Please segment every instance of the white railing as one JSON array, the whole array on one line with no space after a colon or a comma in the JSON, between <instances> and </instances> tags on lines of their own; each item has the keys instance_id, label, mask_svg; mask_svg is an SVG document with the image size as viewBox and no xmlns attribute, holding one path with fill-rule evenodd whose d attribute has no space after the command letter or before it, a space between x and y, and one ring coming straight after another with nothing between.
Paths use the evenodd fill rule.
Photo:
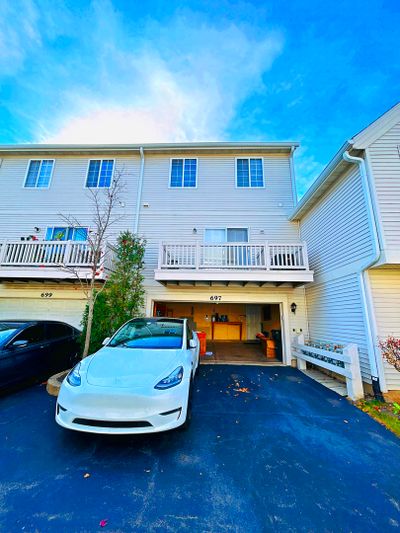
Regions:
<instances>
[{"instance_id":1,"label":"white railing","mask_svg":"<svg viewBox=\"0 0 400 533\"><path fill-rule=\"evenodd\" d=\"M158 269L225 269L248 270L309 270L306 243L290 244L262 243L236 243L204 244L199 243L160 243Z\"/></svg>"},{"instance_id":2,"label":"white railing","mask_svg":"<svg viewBox=\"0 0 400 533\"><path fill-rule=\"evenodd\" d=\"M18 241L12 242L8 241L0 242L0 269L10 267L20 268L39 267L74 268L90 268L93 263L93 253L88 243L84 241ZM113 248L107 245L100 261L100 266L102 270L112 270L113 252Z\"/></svg>"},{"instance_id":3,"label":"white railing","mask_svg":"<svg viewBox=\"0 0 400 533\"><path fill-rule=\"evenodd\" d=\"M324 344L306 342L303 335L299 335L295 339L292 345L292 355L296 357L297 361L297 367L301 370L305 370L307 361L311 363L331 371L346 378L347 391L349 398L355 401L364 397L360 367L358 349L357 344L350 344L342 346L326 343L325 348L317 347Z\"/></svg>"}]
</instances>

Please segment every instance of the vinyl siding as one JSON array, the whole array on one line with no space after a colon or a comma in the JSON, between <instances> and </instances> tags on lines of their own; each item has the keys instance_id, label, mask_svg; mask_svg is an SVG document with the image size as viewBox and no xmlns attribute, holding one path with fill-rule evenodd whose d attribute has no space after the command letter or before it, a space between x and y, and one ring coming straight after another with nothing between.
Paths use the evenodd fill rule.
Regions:
<instances>
[{"instance_id":1,"label":"vinyl siding","mask_svg":"<svg viewBox=\"0 0 400 533\"><path fill-rule=\"evenodd\" d=\"M384 338L389 335L393 335L400 338L400 267L396 268L388 268L372 269L368 271L370 282L378 335L379 338ZM400 373L395 368L384 361L384 369L386 384L388 390L400 390Z\"/></svg>"},{"instance_id":2,"label":"vinyl siding","mask_svg":"<svg viewBox=\"0 0 400 533\"><path fill-rule=\"evenodd\" d=\"M44 239L46 226L62 225L62 215L71 215L78 219L82 224L89 225L92 219L92 210L90 194L85 187L88 164L89 159L115 159L115 172L120 172L125 186L122 196L125 207L117 209L114 214L124 216L113 229L114 234L125 229L133 227L136 196L140 160L138 156L112 158L109 154L102 156L45 156L55 160L51 183L48 189L28 189L23 186L30 157L4 157L0 170L0 182L2 194L2 208L0 214L0 239L19 240L21 236L25 236L34 233L33 227L38 226L41 230L38 234L39 239Z\"/></svg>"},{"instance_id":3,"label":"vinyl siding","mask_svg":"<svg viewBox=\"0 0 400 533\"><path fill-rule=\"evenodd\" d=\"M307 242L310 267L315 273L316 277L338 268L342 268L356 262L368 258L372 253L372 240L370 234L367 209L364 198L360 173L358 167L354 166L351 171L347 172L320 200L301 221L301 238Z\"/></svg>"},{"instance_id":4,"label":"vinyl siding","mask_svg":"<svg viewBox=\"0 0 400 533\"><path fill-rule=\"evenodd\" d=\"M310 336L314 340L320 340L345 344L354 343L358 345L361 370L364 381L370 382L370 371L368 359L367 342L359 281L357 274L372 254L373 250L368 218L361 178L358 167L354 166L344 174L305 216L301 221L300 228L302 240L307 242L310 266L315 273L315 282L306 286L306 297Z\"/></svg>"},{"instance_id":5,"label":"vinyl siding","mask_svg":"<svg viewBox=\"0 0 400 533\"><path fill-rule=\"evenodd\" d=\"M150 281L152 271L157 267L159 242L204 241L204 228L245 227L249 228L249 240L253 242L277 241L282 242L297 242L299 238L298 225L288 221L288 216L293 207L292 188L289 160L288 156L263 156L265 187L252 189L236 188L235 179L235 155L211 155L185 154L185 158L198 157L197 188L169 189L170 156L166 155L154 155L146 157L142 198L142 205L148 202L149 208L141 207L139 233L147 239L146 262L146 274ZM263 157L252 153L250 157ZM193 227L198 231L193 234Z\"/></svg>"},{"instance_id":6,"label":"vinyl siding","mask_svg":"<svg viewBox=\"0 0 400 533\"><path fill-rule=\"evenodd\" d=\"M358 345L362 377L364 381L370 382L370 369L368 359L367 344L358 277L356 274L336 279L328 282L313 284L306 286L306 297L310 339L347 344L354 343Z\"/></svg>"},{"instance_id":7,"label":"vinyl siding","mask_svg":"<svg viewBox=\"0 0 400 533\"><path fill-rule=\"evenodd\" d=\"M399 123L388 131L368 148L370 163L373 172L381 219L384 238L384 248L390 251L398 252L400 245L400 133L400 123Z\"/></svg>"}]
</instances>

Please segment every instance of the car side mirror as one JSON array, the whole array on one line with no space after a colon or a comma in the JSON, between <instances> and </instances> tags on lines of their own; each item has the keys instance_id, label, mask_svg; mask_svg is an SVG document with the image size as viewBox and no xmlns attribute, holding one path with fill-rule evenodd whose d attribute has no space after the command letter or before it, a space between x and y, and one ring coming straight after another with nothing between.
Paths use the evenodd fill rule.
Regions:
<instances>
[{"instance_id":1,"label":"car side mirror","mask_svg":"<svg viewBox=\"0 0 400 533\"><path fill-rule=\"evenodd\" d=\"M15 349L26 347L28 344L28 340L17 340L15 341L9 345L10 348Z\"/></svg>"},{"instance_id":2,"label":"car side mirror","mask_svg":"<svg viewBox=\"0 0 400 533\"><path fill-rule=\"evenodd\" d=\"M110 339L110 337L106 337L102 342L102 345L105 346L109 343Z\"/></svg>"},{"instance_id":3,"label":"car side mirror","mask_svg":"<svg viewBox=\"0 0 400 533\"><path fill-rule=\"evenodd\" d=\"M189 342L189 346L192 350L192 348L196 348L197 347L197 343L195 339L190 339Z\"/></svg>"}]
</instances>

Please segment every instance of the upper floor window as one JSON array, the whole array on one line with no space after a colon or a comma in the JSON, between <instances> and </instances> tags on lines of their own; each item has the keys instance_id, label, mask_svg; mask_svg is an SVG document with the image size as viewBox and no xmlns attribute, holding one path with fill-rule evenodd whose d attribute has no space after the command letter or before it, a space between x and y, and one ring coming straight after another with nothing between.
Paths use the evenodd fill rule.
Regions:
<instances>
[{"instance_id":1,"label":"upper floor window","mask_svg":"<svg viewBox=\"0 0 400 533\"><path fill-rule=\"evenodd\" d=\"M86 182L86 188L107 188L111 186L112 179L114 166L114 160L90 160L88 170Z\"/></svg>"},{"instance_id":2,"label":"upper floor window","mask_svg":"<svg viewBox=\"0 0 400 533\"><path fill-rule=\"evenodd\" d=\"M50 183L51 178L54 165L54 160L31 160L29 163L24 185L25 188L48 188Z\"/></svg>"},{"instance_id":3,"label":"upper floor window","mask_svg":"<svg viewBox=\"0 0 400 533\"><path fill-rule=\"evenodd\" d=\"M86 241L88 234L88 227L48 227L46 231L45 240L48 241L65 241L69 240L78 241Z\"/></svg>"},{"instance_id":4,"label":"upper floor window","mask_svg":"<svg viewBox=\"0 0 400 533\"><path fill-rule=\"evenodd\" d=\"M263 167L262 158L238 158L236 161L236 184L238 188L264 187Z\"/></svg>"},{"instance_id":5,"label":"upper floor window","mask_svg":"<svg viewBox=\"0 0 400 533\"><path fill-rule=\"evenodd\" d=\"M197 159L171 159L171 166L170 187L173 188L183 188L181 187L195 188L197 184Z\"/></svg>"}]
</instances>

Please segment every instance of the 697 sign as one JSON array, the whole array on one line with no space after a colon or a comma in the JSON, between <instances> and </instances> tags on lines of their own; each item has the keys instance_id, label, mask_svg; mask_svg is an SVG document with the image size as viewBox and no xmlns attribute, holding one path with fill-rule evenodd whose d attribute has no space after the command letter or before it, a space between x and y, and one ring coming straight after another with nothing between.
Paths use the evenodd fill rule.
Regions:
<instances>
[{"instance_id":1,"label":"697 sign","mask_svg":"<svg viewBox=\"0 0 400 533\"><path fill-rule=\"evenodd\" d=\"M211 296L210 297L210 301L220 301L222 300L222 296L220 295L213 295Z\"/></svg>"}]
</instances>

